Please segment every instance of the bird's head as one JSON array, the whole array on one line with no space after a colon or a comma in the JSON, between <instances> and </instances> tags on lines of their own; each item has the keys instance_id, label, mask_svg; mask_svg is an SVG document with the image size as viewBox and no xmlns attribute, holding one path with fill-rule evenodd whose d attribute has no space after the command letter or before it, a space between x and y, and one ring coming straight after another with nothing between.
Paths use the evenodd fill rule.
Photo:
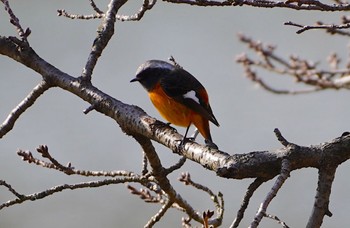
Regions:
<instances>
[{"instance_id":1,"label":"bird's head","mask_svg":"<svg viewBox=\"0 0 350 228\"><path fill-rule=\"evenodd\" d=\"M133 82L137 81L140 82L143 87L148 91L152 90L157 83L160 79L168 74L176 68L175 66L167 62L159 60L149 60L144 63L140 66L139 67L136 72L136 77L129 82Z\"/></svg>"}]
</instances>

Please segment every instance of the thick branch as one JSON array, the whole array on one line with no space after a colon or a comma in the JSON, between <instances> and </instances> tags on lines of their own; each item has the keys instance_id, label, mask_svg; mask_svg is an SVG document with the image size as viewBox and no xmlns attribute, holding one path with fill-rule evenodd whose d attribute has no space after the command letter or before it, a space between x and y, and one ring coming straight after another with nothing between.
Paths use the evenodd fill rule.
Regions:
<instances>
[{"instance_id":1,"label":"thick branch","mask_svg":"<svg viewBox=\"0 0 350 228\"><path fill-rule=\"evenodd\" d=\"M329 202L331 191L333 181L334 181L337 165L331 164L327 164L328 162L326 159L319 170L319 175L317 191L315 198L315 200L312 212L307 225L306 227L309 228L321 227L323 220L323 219L325 215L332 216L332 214L329 210Z\"/></svg>"},{"instance_id":2,"label":"thick branch","mask_svg":"<svg viewBox=\"0 0 350 228\"><path fill-rule=\"evenodd\" d=\"M105 16L101 26L99 28L98 35L94 41L91 52L82 73L82 77L85 82L90 82L92 73L95 66L99 57L101 56L102 52L107 45L114 33L114 27L116 19L117 12L119 8L127 2L127 0L111 0L110 4L108 5L108 9Z\"/></svg>"},{"instance_id":3,"label":"thick branch","mask_svg":"<svg viewBox=\"0 0 350 228\"><path fill-rule=\"evenodd\" d=\"M62 72L42 59L30 48L22 51L18 51L16 46L8 38L0 37L0 52L22 63L40 74L54 86L57 86L70 92L78 96L91 104L96 104L96 110L114 119L121 126L122 130L128 134L139 134L156 141L168 147L173 151L178 151L179 154L202 165L208 169L215 171L219 176L238 179L262 177L263 178L270 178L279 174L281 162L281 157L287 155L291 157L291 170L308 167L314 167L318 168L319 162L324 154L319 152L323 150L321 146L306 147L299 147L292 152L287 148L283 148L276 151L266 151L254 152L243 154L236 154L231 156L227 153L191 142L186 143L184 147L179 147L179 141L183 136L179 134L167 125L161 123L150 117L142 110L135 106L125 104L109 96L91 85L82 84L75 78ZM328 152L332 156L339 156L342 162L346 160L350 157L350 151L346 148L350 148L350 137L346 136L338 138L333 141L325 144L332 146L333 150Z\"/></svg>"},{"instance_id":4,"label":"thick branch","mask_svg":"<svg viewBox=\"0 0 350 228\"><path fill-rule=\"evenodd\" d=\"M160 187L168 196L169 202L173 203L177 203L178 205L184 209L189 216L197 221L201 221L200 217L193 209L190 204L187 203L181 196L182 195L177 194L175 190L170 183L166 175L166 171L161 164L161 162L150 140L144 136L138 135L134 135L134 137L139 144L140 144L148 158L150 165L152 168L153 174L158 183ZM153 217L158 219L154 221L158 221L160 214ZM150 224L154 224L151 221Z\"/></svg>"}]
</instances>

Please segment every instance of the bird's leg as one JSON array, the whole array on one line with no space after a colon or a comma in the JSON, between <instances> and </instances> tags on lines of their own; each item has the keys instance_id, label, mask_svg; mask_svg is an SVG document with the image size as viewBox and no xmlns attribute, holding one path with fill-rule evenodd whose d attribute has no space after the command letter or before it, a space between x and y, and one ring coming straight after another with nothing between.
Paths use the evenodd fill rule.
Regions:
<instances>
[{"instance_id":1,"label":"bird's leg","mask_svg":"<svg viewBox=\"0 0 350 228\"><path fill-rule=\"evenodd\" d=\"M184 144L188 141L193 141L189 138L187 138L187 136L189 129L191 125L190 123L186 130L185 134L182 140L181 141L180 146L179 144L180 147L184 146Z\"/></svg>"},{"instance_id":2,"label":"bird's leg","mask_svg":"<svg viewBox=\"0 0 350 228\"><path fill-rule=\"evenodd\" d=\"M193 133L188 139L192 141L194 141L198 135L199 134L199 130L196 128Z\"/></svg>"}]
</instances>

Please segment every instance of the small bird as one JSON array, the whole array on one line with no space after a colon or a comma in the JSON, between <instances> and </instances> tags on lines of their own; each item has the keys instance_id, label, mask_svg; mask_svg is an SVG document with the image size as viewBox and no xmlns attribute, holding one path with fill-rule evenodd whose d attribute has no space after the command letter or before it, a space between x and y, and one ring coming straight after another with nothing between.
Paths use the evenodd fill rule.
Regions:
<instances>
[{"instance_id":1,"label":"small bird","mask_svg":"<svg viewBox=\"0 0 350 228\"><path fill-rule=\"evenodd\" d=\"M195 77L178 65L159 60L149 60L142 64L137 70L135 78L129 82L133 82L138 81L147 91L151 101L163 118L164 118L172 124L180 126L187 127L183 142L187 139L186 137L191 124L194 124L200 133L205 139L206 144L216 148L218 147L213 143L208 122L210 121L219 127L219 124L214 115L210 106L207 92L203 86Z\"/></svg>"}]
</instances>

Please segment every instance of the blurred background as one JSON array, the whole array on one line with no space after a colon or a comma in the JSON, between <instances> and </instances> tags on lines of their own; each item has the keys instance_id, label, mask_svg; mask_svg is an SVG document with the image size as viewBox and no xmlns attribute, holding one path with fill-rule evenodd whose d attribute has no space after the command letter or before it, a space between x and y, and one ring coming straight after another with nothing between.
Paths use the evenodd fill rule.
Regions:
<instances>
[{"instance_id":1,"label":"blurred background","mask_svg":"<svg viewBox=\"0 0 350 228\"><path fill-rule=\"evenodd\" d=\"M197 7L160 2L138 22L117 22L115 35L99 60L93 75L93 84L106 93L126 103L140 106L150 115L161 119L149 100L145 91L139 84L129 84L140 64L149 59L166 59L171 55L187 70L197 77L209 92L212 107L221 127L212 126L212 137L220 149L231 154L281 148L272 131L277 126L288 140L299 145L319 144L339 136L349 129L348 91L327 91L305 95L292 96L271 94L256 86L245 78L242 67L235 62L236 55L247 51L246 46L238 41L237 33L241 32L263 42L277 45L277 53L286 57L292 54L317 61L326 68L326 57L334 51L346 60L348 55L347 38L327 35L324 31L311 31L296 35L296 28L282 25L286 20L309 25L321 19L325 23L339 23L340 13L298 11L244 7ZM141 171L142 152L137 143L123 133L113 120L94 111L85 116L82 111L90 105L60 88L53 88L46 92L16 123L15 128L0 140L0 179L5 180L22 194L38 192L57 185L99 179L67 176L62 173L22 162L15 152L19 149L30 150L36 157L35 148L41 144L46 144L54 157L64 164L70 161L75 168L85 170L120 170ZM67 190L44 199L3 209L0 213L0 227L87 227L142 227L160 209L160 205L151 205L130 194L125 185L114 185L106 187L71 191ZM80 76L101 20L72 20L57 16L57 9L64 9L73 14L93 14L88 1L17 1L10 2L23 27L33 30L28 42L40 56L59 69L73 76ZM248 186L253 180L229 180L216 177L214 173L188 160L181 170L170 175L171 181L181 195L199 211L214 210L213 205L208 196L178 182L181 171L189 171L193 180L209 187L215 192L222 191L225 199L225 219L222 227L227 227L233 220ZM317 169L303 169L293 172L268 209L269 213L276 215L291 227L305 227L313 205L317 181ZM4 120L12 109L24 98L41 79L40 75L2 55L0 61L1 76L0 91L0 123ZM332 190L330 207L333 217L325 217L323 227L345 227L348 223L350 199L348 195L350 184L347 177L350 167L348 162L339 167ZM270 180L255 193L240 227L248 227L259 205L273 184ZM180 227L183 214L171 209L156 227ZM1 4L0 15L0 34L4 36L17 36L15 29L9 22L7 14ZM279 88L299 88L292 81L268 72L259 72ZM168 167L178 161L179 157L160 145L156 145L163 164ZM139 10L142 1L129 1L119 13L132 14ZM0 187L0 203L15 198L5 188ZM276 222L264 218L260 227L280 227ZM106 9L107 1L98 1L98 5L102 10ZM203 139L198 137L197 142L203 143ZM183 134L185 128L177 128Z\"/></svg>"}]
</instances>

